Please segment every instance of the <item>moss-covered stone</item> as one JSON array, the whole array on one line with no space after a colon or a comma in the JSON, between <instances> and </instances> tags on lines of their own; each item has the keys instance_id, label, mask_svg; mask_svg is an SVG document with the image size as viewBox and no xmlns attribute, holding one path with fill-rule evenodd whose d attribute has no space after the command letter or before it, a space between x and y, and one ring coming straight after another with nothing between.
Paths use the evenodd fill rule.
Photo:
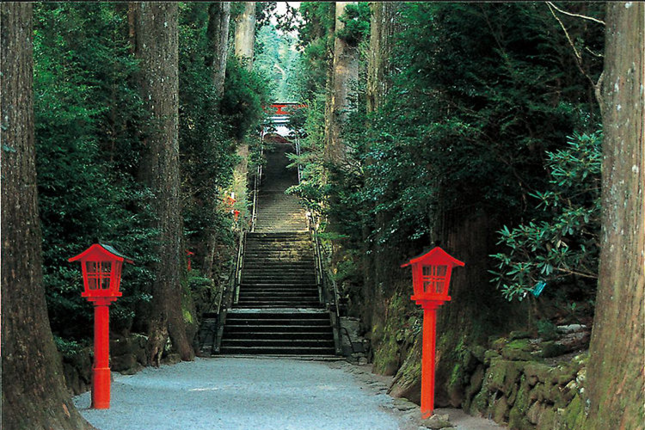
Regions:
<instances>
[{"instance_id":1,"label":"moss-covered stone","mask_svg":"<svg viewBox=\"0 0 645 430\"><path fill-rule=\"evenodd\" d=\"M482 364L485 360L486 348L480 345L476 345L470 348L470 350L471 354Z\"/></svg>"},{"instance_id":2,"label":"moss-covered stone","mask_svg":"<svg viewBox=\"0 0 645 430\"><path fill-rule=\"evenodd\" d=\"M530 406L531 402L529 394L530 389L524 377L523 377L521 381L514 400L513 409L519 413L524 416L528 410Z\"/></svg>"},{"instance_id":3,"label":"moss-covered stone","mask_svg":"<svg viewBox=\"0 0 645 430\"><path fill-rule=\"evenodd\" d=\"M582 429L586 418L583 402L579 395L576 395L559 417L559 423L561 424L561 428L568 429Z\"/></svg>"},{"instance_id":4,"label":"moss-covered stone","mask_svg":"<svg viewBox=\"0 0 645 430\"><path fill-rule=\"evenodd\" d=\"M509 413L508 428L516 430L534 430L535 426L530 423L524 414L519 411L514 407Z\"/></svg>"},{"instance_id":5,"label":"moss-covered stone","mask_svg":"<svg viewBox=\"0 0 645 430\"><path fill-rule=\"evenodd\" d=\"M513 385L519 383L520 378L525 362L510 361L501 359L493 359L486 379L486 387L489 392L500 391L506 395L510 394Z\"/></svg>"},{"instance_id":6,"label":"moss-covered stone","mask_svg":"<svg viewBox=\"0 0 645 430\"><path fill-rule=\"evenodd\" d=\"M477 394L476 394L472 401L468 410L470 414L475 415L479 414L483 415L487 415L489 405L490 395L484 388Z\"/></svg>"},{"instance_id":7,"label":"moss-covered stone","mask_svg":"<svg viewBox=\"0 0 645 430\"><path fill-rule=\"evenodd\" d=\"M490 365L492 361L493 360L501 357L501 356L497 351L493 350L487 350L484 355L484 362L486 365Z\"/></svg>"},{"instance_id":8,"label":"moss-covered stone","mask_svg":"<svg viewBox=\"0 0 645 430\"><path fill-rule=\"evenodd\" d=\"M493 403L492 408L492 417L495 422L502 424L508 422L508 418L509 408L506 396L502 396Z\"/></svg>"},{"instance_id":9,"label":"moss-covered stone","mask_svg":"<svg viewBox=\"0 0 645 430\"><path fill-rule=\"evenodd\" d=\"M558 368L556 375L556 381L557 385L562 386L566 386L570 382L575 380L578 372L575 368L565 367L563 368Z\"/></svg>"},{"instance_id":10,"label":"moss-covered stone","mask_svg":"<svg viewBox=\"0 0 645 430\"><path fill-rule=\"evenodd\" d=\"M503 337L497 339L493 341L491 345L491 349L495 350L500 351L507 345L508 341L509 340Z\"/></svg>"},{"instance_id":11,"label":"moss-covered stone","mask_svg":"<svg viewBox=\"0 0 645 430\"><path fill-rule=\"evenodd\" d=\"M481 391L485 375L483 366L479 365L472 374L470 378L470 381L465 391L464 409L469 410L474 396Z\"/></svg>"},{"instance_id":12,"label":"moss-covered stone","mask_svg":"<svg viewBox=\"0 0 645 430\"><path fill-rule=\"evenodd\" d=\"M512 331L509 335L509 339L511 340L526 339L531 337L530 333L526 331L516 330L517 331Z\"/></svg>"},{"instance_id":13,"label":"moss-covered stone","mask_svg":"<svg viewBox=\"0 0 645 430\"><path fill-rule=\"evenodd\" d=\"M399 367L399 349L394 337L386 337L375 349L374 356L373 371L378 374L389 376L395 375Z\"/></svg>"},{"instance_id":14,"label":"moss-covered stone","mask_svg":"<svg viewBox=\"0 0 645 430\"><path fill-rule=\"evenodd\" d=\"M403 364L395 376L389 392L394 397L404 397L415 403L420 404L421 382L421 336L418 336L414 343Z\"/></svg>"},{"instance_id":15,"label":"moss-covered stone","mask_svg":"<svg viewBox=\"0 0 645 430\"><path fill-rule=\"evenodd\" d=\"M532 355L533 348L528 339L518 339L520 340L515 340L508 343L502 347L501 354L505 359L516 361L529 361L535 358Z\"/></svg>"},{"instance_id":16,"label":"moss-covered stone","mask_svg":"<svg viewBox=\"0 0 645 430\"><path fill-rule=\"evenodd\" d=\"M536 426L540 429L545 429L545 430L557 428L556 426L557 420L557 413L555 409L551 408L545 408L542 413Z\"/></svg>"},{"instance_id":17,"label":"moss-covered stone","mask_svg":"<svg viewBox=\"0 0 645 430\"><path fill-rule=\"evenodd\" d=\"M537 425L540 420L543 413L547 409L545 405L539 402L534 402L526 413L526 417L531 424Z\"/></svg>"},{"instance_id":18,"label":"moss-covered stone","mask_svg":"<svg viewBox=\"0 0 645 430\"><path fill-rule=\"evenodd\" d=\"M542 357L547 358L556 357L562 355L567 352L566 347L557 343L553 341L544 342L540 345L542 349L541 354Z\"/></svg>"},{"instance_id":19,"label":"moss-covered stone","mask_svg":"<svg viewBox=\"0 0 645 430\"><path fill-rule=\"evenodd\" d=\"M553 367L547 365L542 363L535 362L531 362L526 364L524 368L524 374L526 375L528 384L532 386L536 385L538 381L544 383L548 382L552 377Z\"/></svg>"}]
</instances>

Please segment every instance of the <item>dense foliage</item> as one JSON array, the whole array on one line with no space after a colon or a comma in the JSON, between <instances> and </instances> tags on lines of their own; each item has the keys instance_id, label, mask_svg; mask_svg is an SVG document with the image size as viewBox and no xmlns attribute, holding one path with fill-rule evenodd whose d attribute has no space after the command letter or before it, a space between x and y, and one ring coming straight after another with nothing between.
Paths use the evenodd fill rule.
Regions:
<instances>
[{"instance_id":1,"label":"dense foliage","mask_svg":"<svg viewBox=\"0 0 645 430\"><path fill-rule=\"evenodd\" d=\"M141 149L140 136L149 126L133 78L137 68L128 46L127 17L112 5L100 4L84 5L40 3L35 11L35 76L34 80L37 154L40 207L44 240L43 246L45 282L53 331L64 337L82 337L91 335L91 309L79 295L82 282L79 269L66 261L97 240L110 243L137 262L124 271L122 287L125 297L112 308L112 321L119 327L128 327L132 322L135 301L149 300L142 287L152 281L146 266L151 257L150 240L154 233L148 226L150 195L136 180Z\"/></svg>"},{"instance_id":2,"label":"dense foliage","mask_svg":"<svg viewBox=\"0 0 645 430\"><path fill-rule=\"evenodd\" d=\"M542 217L511 229L505 226L500 232L501 241L511 252L497 254L493 256L499 263L499 271L492 272L496 275L495 279L505 297L522 299L529 293L539 296L542 290L549 284L572 283L567 278L572 276L595 280L598 272L600 218L601 144L601 136L597 134L575 136L569 140L567 148L548 153L547 163L550 173L549 189L542 192L538 191L530 195L544 212ZM582 299L593 299L591 282L580 282L581 292L577 296Z\"/></svg>"},{"instance_id":3,"label":"dense foliage","mask_svg":"<svg viewBox=\"0 0 645 430\"><path fill-rule=\"evenodd\" d=\"M44 269L50 319L60 348L64 349L91 335L92 308L79 296L82 285L80 269L66 261L97 240L111 244L136 262L123 270L123 297L111 308L111 320L115 333L136 328L141 306L150 300L155 231L151 227L151 195L139 179L139 167L145 136L153 126L143 108L137 81L138 64L131 44L127 5L115 3L42 3L35 7L34 75L39 197L44 239ZM262 106L267 100L266 82L256 74L246 71L234 61L229 61L224 97L218 101L213 88L208 36L208 4L180 4L179 53L179 133L182 180L182 205L185 224L186 247L198 250L193 266L198 276L204 253L205 230L218 231L218 244L232 243L231 216L221 202L230 183L235 162L235 141L255 132L263 116ZM197 280L196 286L213 285L207 280Z\"/></svg>"},{"instance_id":4,"label":"dense foliage","mask_svg":"<svg viewBox=\"0 0 645 430\"><path fill-rule=\"evenodd\" d=\"M549 168L571 169L575 166L560 164L568 144L567 136L595 132L600 121L592 83L599 78L603 60L594 54L603 51L603 26L560 14L557 20L546 4L456 4L415 2L401 4L393 58L392 86L379 111L366 115L359 84L354 111L343 140L351 155L344 166L325 166L321 155L322 105L326 89L319 71L303 89L302 96L309 100L310 114L305 122L306 144L311 151L303 157L308 175L298 191L339 222L340 233L346 237L344 248L354 255L366 242L395 248L402 256L415 254L432 243L444 239L446 226L477 212L501 227L544 222L556 229L565 213L538 208L533 196L541 196L552 209L554 196L562 200L581 199L578 215L583 218L594 205L593 198L577 196L578 191L564 184L554 190ZM310 69L329 59L330 40L321 38L317 31L329 16L320 6L304 4L301 43ZM594 271L597 254L588 244L599 226L591 221L565 234L583 234L572 241L584 246L577 257L549 275L561 275L564 268L585 276ZM602 18L602 5L588 4L571 5L575 12ZM593 283L577 279L560 284L565 289L579 281L593 291ZM356 265L350 276L360 272L360 259L350 258ZM343 18L349 23L361 15L351 11L356 16ZM593 136L574 141L599 141ZM538 255L528 257L537 265ZM351 28L365 30L355 22Z\"/></svg>"}]
</instances>

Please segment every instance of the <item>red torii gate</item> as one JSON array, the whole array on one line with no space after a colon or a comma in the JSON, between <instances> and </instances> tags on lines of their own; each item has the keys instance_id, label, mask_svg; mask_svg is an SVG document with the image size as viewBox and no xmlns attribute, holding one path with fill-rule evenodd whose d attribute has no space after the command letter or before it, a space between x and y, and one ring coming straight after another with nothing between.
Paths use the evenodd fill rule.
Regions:
<instances>
[{"instance_id":1,"label":"red torii gate","mask_svg":"<svg viewBox=\"0 0 645 430\"><path fill-rule=\"evenodd\" d=\"M289 115L293 114L295 110L308 107L307 105L298 103L274 103L267 107L263 108L267 114L276 116L281 115Z\"/></svg>"}]
</instances>

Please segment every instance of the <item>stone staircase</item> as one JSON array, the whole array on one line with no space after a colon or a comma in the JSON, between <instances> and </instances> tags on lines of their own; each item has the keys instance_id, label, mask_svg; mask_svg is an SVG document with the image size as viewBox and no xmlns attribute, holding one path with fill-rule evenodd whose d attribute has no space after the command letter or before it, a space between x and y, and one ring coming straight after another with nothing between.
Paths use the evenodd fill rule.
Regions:
<instances>
[{"instance_id":1,"label":"stone staircase","mask_svg":"<svg viewBox=\"0 0 645 430\"><path fill-rule=\"evenodd\" d=\"M299 205L296 197L285 195L283 191L297 180L293 173L285 168L288 163L285 153L289 150L289 145L279 145L273 153L269 154L265 180L259 194L258 212L255 232L246 235L238 300L227 313L220 348L220 354L250 355L333 356L336 352L334 336L329 313L321 303L319 288L316 277L313 242L308 233L304 211Z\"/></svg>"},{"instance_id":2,"label":"stone staircase","mask_svg":"<svg viewBox=\"0 0 645 430\"><path fill-rule=\"evenodd\" d=\"M313 245L308 233L247 233L239 297L237 308L282 308L286 307L311 308L321 308L315 270Z\"/></svg>"}]
</instances>

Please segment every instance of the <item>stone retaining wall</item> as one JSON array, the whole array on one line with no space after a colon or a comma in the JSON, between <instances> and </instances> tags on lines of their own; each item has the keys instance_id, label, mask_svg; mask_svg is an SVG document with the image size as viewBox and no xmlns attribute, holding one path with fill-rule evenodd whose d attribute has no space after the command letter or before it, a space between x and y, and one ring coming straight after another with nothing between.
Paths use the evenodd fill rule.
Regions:
<instances>
[{"instance_id":1,"label":"stone retaining wall","mask_svg":"<svg viewBox=\"0 0 645 430\"><path fill-rule=\"evenodd\" d=\"M134 333L126 337L122 336L110 339L110 366L112 371L130 375L138 372L148 365L148 361L146 351L147 337L143 335ZM74 353L62 356L63 370L68 389L75 395L91 390L93 354L93 347L88 347ZM162 364L173 364L181 361L178 354L166 353L162 359Z\"/></svg>"},{"instance_id":2,"label":"stone retaining wall","mask_svg":"<svg viewBox=\"0 0 645 430\"><path fill-rule=\"evenodd\" d=\"M587 354L574 355L556 364L542 362L511 359L494 350L489 350L478 360L466 389L463 408L472 415L482 415L502 424L506 424L512 429L524 430L545 429L575 429L576 421L584 419L584 385L586 370Z\"/></svg>"},{"instance_id":3,"label":"stone retaining wall","mask_svg":"<svg viewBox=\"0 0 645 430\"><path fill-rule=\"evenodd\" d=\"M450 360L448 368L452 367L452 375L438 375L435 396L435 407L462 407L469 415L486 417L515 430L536 430L581 429L586 418L587 401L584 385L588 355L585 351L589 341L590 333L588 328L580 325L558 327L558 332L549 340L530 338L528 333L512 332L509 336L492 341L488 349L482 346L469 347L463 346L456 352L448 354L438 348L439 360ZM389 390L390 394L396 397L404 397L418 404L420 400L421 353L420 340L418 336L397 373Z\"/></svg>"}]
</instances>

